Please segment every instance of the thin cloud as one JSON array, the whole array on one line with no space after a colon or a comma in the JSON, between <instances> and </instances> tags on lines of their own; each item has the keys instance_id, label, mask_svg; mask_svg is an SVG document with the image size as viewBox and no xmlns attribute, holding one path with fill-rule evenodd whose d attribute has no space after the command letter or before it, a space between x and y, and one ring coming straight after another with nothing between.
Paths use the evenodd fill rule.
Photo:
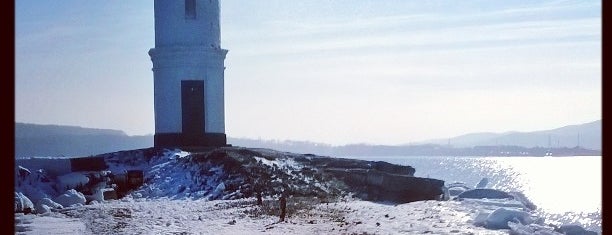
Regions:
<instances>
[{"instance_id":1,"label":"thin cloud","mask_svg":"<svg viewBox=\"0 0 612 235\"><path fill-rule=\"evenodd\" d=\"M241 55L248 56L273 55L304 53L315 51L344 50L357 50L370 47L385 47L389 46L398 47L429 47L434 50L437 46L445 48L464 47L476 48L480 45L486 47L495 44L502 46L512 47L518 44L524 45L533 43L537 44L570 41L599 41L601 37L600 29L601 25L598 18L588 18L586 19L558 20L499 23L484 25L452 26L422 30L411 30L407 29L385 32L354 32L354 34L341 34L331 38L308 38L304 39L299 37L270 37L270 40L260 43L257 48L243 44L243 48L235 48Z\"/></svg>"}]
</instances>

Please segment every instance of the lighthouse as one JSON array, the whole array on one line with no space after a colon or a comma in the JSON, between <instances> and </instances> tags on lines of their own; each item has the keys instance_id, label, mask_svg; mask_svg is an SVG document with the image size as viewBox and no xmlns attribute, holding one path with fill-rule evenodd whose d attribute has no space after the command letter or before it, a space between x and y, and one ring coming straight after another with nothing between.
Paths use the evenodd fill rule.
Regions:
<instances>
[{"instance_id":1,"label":"lighthouse","mask_svg":"<svg viewBox=\"0 0 612 235\"><path fill-rule=\"evenodd\" d=\"M224 60L228 51L220 48L220 9L218 0L154 0L155 42L155 47L148 51L153 65L155 130L154 143L155 147L208 146L226 146L224 115Z\"/></svg>"}]
</instances>

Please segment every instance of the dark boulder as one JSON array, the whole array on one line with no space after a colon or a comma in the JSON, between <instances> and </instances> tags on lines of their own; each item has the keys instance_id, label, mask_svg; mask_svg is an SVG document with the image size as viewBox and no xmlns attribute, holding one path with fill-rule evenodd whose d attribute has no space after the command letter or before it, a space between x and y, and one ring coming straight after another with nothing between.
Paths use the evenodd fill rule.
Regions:
<instances>
[{"instance_id":1,"label":"dark boulder","mask_svg":"<svg viewBox=\"0 0 612 235\"><path fill-rule=\"evenodd\" d=\"M598 233L593 231L587 230L580 226L581 225L575 225L572 224L568 225L561 225L559 228L555 229L555 231L563 234L570 235L597 235Z\"/></svg>"},{"instance_id":2,"label":"dark boulder","mask_svg":"<svg viewBox=\"0 0 612 235\"><path fill-rule=\"evenodd\" d=\"M493 189L483 188L479 188L477 189L473 189L465 191L457 196L456 198L464 198L481 199L485 198L492 199L503 199L507 198L510 199L514 199L514 197L508 193L499 190Z\"/></svg>"},{"instance_id":3,"label":"dark boulder","mask_svg":"<svg viewBox=\"0 0 612 235\"><path fill-rule=\"evenodd\" d=\"M443 193L442 189L444 181L435 179L423 178L389 173L376 170L360 169L347 169L336 168L332 169L327 169L326 172L330 173L348 185L350 190L356 193L358 197L365 200L380 201L388 201L396 203L404 203L422 200L438 200Z\"/></svg>"},{"instance_id":4,"label":"dark boulder","mask_svg":"<svg viewBox=\"0 0 612 235\"><path fill-rule=\"evenodd\" d=\"M405 166L393 164L387 162L381 161L375 161L374 164L373 168L379 171L385 172L390 174L394 174L405 175L414 176L415 170L416 169L410 166Z\"/></svg>"}]
</instances>

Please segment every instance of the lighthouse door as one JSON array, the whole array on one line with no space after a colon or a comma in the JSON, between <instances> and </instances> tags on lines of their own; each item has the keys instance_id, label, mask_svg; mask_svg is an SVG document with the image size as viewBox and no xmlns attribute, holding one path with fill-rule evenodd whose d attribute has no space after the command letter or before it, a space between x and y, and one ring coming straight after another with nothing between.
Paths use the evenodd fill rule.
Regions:
<instances>
[{"instance_id":1,"label":"lighthouse door","mask_svg":"<svg viewBox=\"0 0 612 235\"><path fill-rule=\"evenodd\" d=\"M185 80L181 81L182 115L182 130L185 144L195 145L198 143L198 139L205 133L205 114L204 91L204 81L198 80Z\"/></svg>"}]
</instances>

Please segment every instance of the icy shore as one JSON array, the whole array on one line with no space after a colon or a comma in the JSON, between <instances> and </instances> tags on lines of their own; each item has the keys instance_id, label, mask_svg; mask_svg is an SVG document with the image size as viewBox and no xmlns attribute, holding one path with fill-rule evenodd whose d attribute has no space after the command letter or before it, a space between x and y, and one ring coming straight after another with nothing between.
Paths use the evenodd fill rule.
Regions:
<instances>
[{"instance_id":1,"label":"icy shore","mask_svg":"<svg viewBox=\"0 0 612 235\"><path fill-rule=\"evenodd\" d=\"M411 234L421 233L444 234L556 234L592 234L574 226L557 227L546 224L532 213L534 206L519 196L493 190L474 190L458 196L459 200L447 200L465 189L448 183L446 193L438 196L436 191L422 187L417 191L393 189L412 182L413 168L374 162L331 159L312 155L299 155L259 149L231 149L207 154L196 154L180 150L158 151L141 150L106 154L98 158L105 166L101 171L53 172L16 166L16 233L21 234L163 234L242 234L246 233L337 234ZM108 200L108 179L112 172L135 171L144 171L143 184L125 193L120 200ZM279 223L278 194L283 191L291 192L287 206L289 219ZM396 199L402 195L414 198L415 192L433 193L435 200L422 199L406 203L379 200L387 198ZM256 205L254 197L257 192L262 192L265 199L263 205ZM422 179L427 187L442 187L436 180ZM35 158L22 164L40 165ZM387 192L395 193L393 197L386 197ZM383 189L385 193L371 193Z\"/></svg>"}]
</instances>

